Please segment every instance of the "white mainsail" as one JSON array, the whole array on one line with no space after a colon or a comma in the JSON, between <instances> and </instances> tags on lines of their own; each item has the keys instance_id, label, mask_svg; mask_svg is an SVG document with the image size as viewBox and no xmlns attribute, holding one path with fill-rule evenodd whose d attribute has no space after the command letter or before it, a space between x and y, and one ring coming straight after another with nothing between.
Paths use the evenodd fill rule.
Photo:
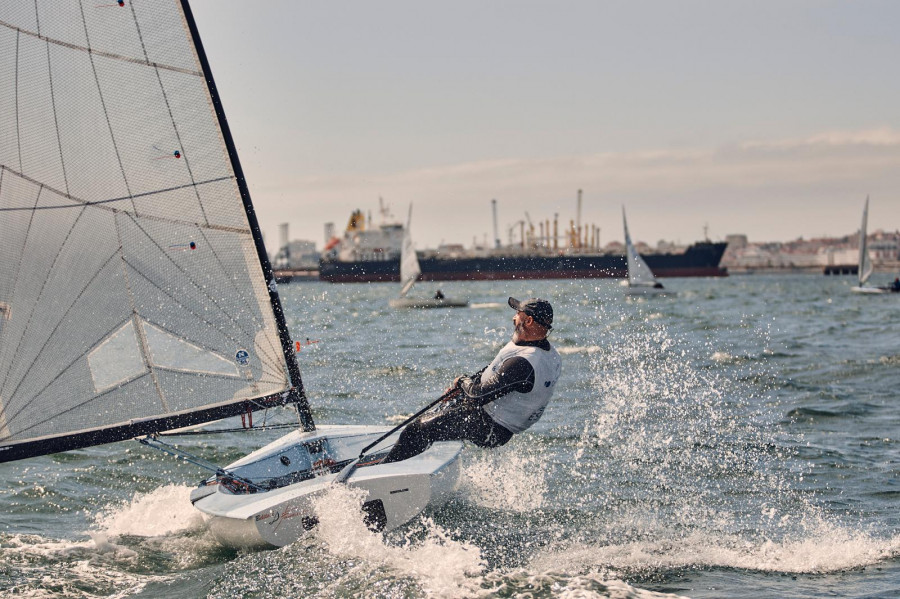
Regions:
<instances>
[{"instance_id":1,"label":"white mainsail","mask_svg":"<svg viewBox=\"0 0 900 599\"><path fill-rule=\"evenodd\" d=\"M412 206L410 204L407 224L404 233L401 250L400 272L403 285L399 296L404 298L414 285L421 273L420 267L411 237L411 222Z\"/></svg>"},{"instance_id":2,"label":"white mainsail","mask_svg":"<svg viewBox=\"0 0 900 599\"><path fill-rule=\"evenodd\" d=\"M175 0L87 2L44 0L37 3L3 2L0 8L0 269L0 461L118 440L278 403L305 400L256 221L212 79L186 3Z\"/></svg>"},{"instance_id":3,"label":"white mainsail","mask_svg":"<svg viewBox=\"0 0 900 599\"><path fill-rule=\"evenodd\" d=\"M656 279L649 267L637 251L632 242L629 234L624 206L623 208L623 221L626 251L626 255L628 275L628 281L630 286L647 286L651 287L657 284Z\"/></svg>"},{"instance_id":4,"label":"white mainsail","mask_svg":"<svg viewBox=\"0 0 900 599\"><path fill-rule=\"evenodd\" d=\"M869 197L866 197L859 236L858 282L860 288L867 282L873 271L873 266L867 248L867 215L868 211Z\"/></svg>"}]
</instances>

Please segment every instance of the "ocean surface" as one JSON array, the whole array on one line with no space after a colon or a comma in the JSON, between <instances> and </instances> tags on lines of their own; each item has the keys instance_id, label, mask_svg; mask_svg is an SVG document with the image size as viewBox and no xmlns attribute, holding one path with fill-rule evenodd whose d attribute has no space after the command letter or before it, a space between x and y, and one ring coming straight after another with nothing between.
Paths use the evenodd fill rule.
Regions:
<instances>
[{"instance_id":1,"label":"ocean surface","mask_svg":"<svg viewBox=\"0 0 900 599\"><path fill-rule=\"evenodd\" d=\"M706 598L900 597L900 296L853 296L851 278L785 275L665 280L678 297L629 302L616 280L441 283L445 295L470 299L469 309L400 312L387 307L399 285L298 283L280 286L292 335L305 344L297 355L318 423L394 424L440 395L456 375L478 371L510 337L512 315L505 298L539 296L552 300L557 312L551 339L563 356L563 378L541 422L494 451L465 447L462 488L450 503L387 535L370 534L358 521L359 497L337 488L320 503L321 524L309 537L279 550L240 552L218 547L187 499L204 472L132 441L0 465L0 597L683 597ZM286 432L270 431L178 438L178 445L223 465ZM296 421L289 410L265 414L268 423ZM438 285L421 282L412 293L431 295Z\"/></svg>"}]
</instances>

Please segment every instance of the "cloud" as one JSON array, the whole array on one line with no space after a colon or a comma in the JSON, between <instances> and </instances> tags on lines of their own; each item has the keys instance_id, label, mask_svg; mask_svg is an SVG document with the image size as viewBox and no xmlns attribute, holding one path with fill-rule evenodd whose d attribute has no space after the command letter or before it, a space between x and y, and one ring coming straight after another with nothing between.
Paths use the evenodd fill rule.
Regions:
<instances>
[{"instance_id":1,"label":"cloud","mask_svg":"<svg viewBox=\"0 0 900 599\"><path fill-rule=\"evenodd\" d=\"M888 127L856 131L833 131L821 133L806 139L789 139L777 141L749 141L742 144L745 148L763 147L785 147L792 148L818 146L848 147L861 146L900 146L900 133Z\"/></svg>"},{"instance_id":2,"label":"cloud","mask_svg":"<svg viewBox=\"0 0 900 599\"><path fill-rule=\"evenodd\" d=\"M313 230L307 225L297 228L292 221L312 221L317 232L325 220L343 222L354 208L377 211L377 198L382 195L401 215L407 202L417 205L414 231L418 247L430 247L442 240L468 243L492 232L490 199L498 198L502 231L529 213L530 218L543 221L559 213L562 227L576 217L575 190L584 189L583 222L607 227L603 243L619 237L619 205L626 204L637 237L690 241L699 237L705 222L720 236L742 231L757 239L793 238L801 235L849 233L860 203L868 192L873 194L873 204L896 205L896 190L900 188L900 131L884 128L858 131L829 131L801 139L750 140L716 147L683 148L525 159L502 159L432 167L394 173L273 180L274 186L253 191L261 213L268 212L273 199L290 197L296 200L275 210L263 228L288 220L296 232ZM896 228L900 215L883 210L886 228Z\"/></svg>"}]
</instances>

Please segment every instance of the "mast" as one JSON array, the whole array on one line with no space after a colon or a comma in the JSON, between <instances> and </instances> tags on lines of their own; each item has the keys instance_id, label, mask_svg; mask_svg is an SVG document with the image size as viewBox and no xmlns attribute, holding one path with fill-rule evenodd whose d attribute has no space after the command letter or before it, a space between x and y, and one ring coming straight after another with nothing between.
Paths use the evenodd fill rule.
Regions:
<instances>
[{"instance_id":1,"label":"mast","mask_svg":"<svg viewBox=\"0 0 900 599\"><path fill-rule=\"evenodd\" d=\"M494 248L498 250L501 246L501 244L498 232L497 202L497 199L492 199L493 224L494 238Z\"/></svg>"},{"instance_id":2,"label":"mast","mask_svg":"<svg viewBox=\"0 0 900 599\"><path fill-rule=\"evenodd\" d=\"M576 247L580 248L582 245L581 241L582 229L581 217L582 215L582 190L578 188L577 193L577 219L576 228L578 237L578 241Z\"/></svg>"},{"instance_id":3,"label":"mast","mask_svg":"<svg viewBox=\"0 0 900 599\"><path fill-rule=\"evenodd\" d=\"M188 0L180 0L185 18L204 76L238 187L252 234L258 257L265 279L278 330L284 358L286 362L292 386L287 402L296 403L302 429L306 431L316 430L295 355L292 340L287 327L272 267L265 248L261 232L237 152L211 70Z\"/></svg>"}]
</instances>

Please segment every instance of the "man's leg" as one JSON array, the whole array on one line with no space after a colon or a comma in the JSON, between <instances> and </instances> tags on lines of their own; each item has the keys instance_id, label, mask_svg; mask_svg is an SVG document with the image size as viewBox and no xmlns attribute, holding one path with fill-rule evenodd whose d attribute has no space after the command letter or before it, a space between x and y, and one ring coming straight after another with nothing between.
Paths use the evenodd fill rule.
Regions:
<instances>
[{"instance_id":1,"label":"man's leg","mask_svg":"<svg viewBox=\"0 0 900 599\"><path fill-rule=\"evenodd\" d=\"M381 463L397 462L422 453L435 441L470 440L481 446L493 446L492 432L495 432L492 421L480 406L459 405L435 414L426 414L414 421L404 429L393 449Z\"/></svg>"}]
</instances>

